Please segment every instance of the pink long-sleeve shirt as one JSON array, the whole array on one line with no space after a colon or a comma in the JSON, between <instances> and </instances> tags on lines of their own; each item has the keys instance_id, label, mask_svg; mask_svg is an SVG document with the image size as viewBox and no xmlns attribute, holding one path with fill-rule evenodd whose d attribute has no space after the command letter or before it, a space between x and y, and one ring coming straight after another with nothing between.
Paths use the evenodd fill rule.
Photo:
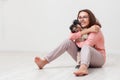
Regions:
<instances>
[{"instance_id":1,"label":"pink long-sleeve shirt","mask_svg":"<svg viewBox=\"0 0 120 80\"><path fill-rule=\"evenodd\" d=\"M88 45L92 46L104 56L104 59L106 59L106 55L104 43L104 37L101 31L101 30L98 32L90 33L89 32L88 37L85 41L79 42L81 41L77 42L76 43L78 47L82 47L84 45ZM73 41L79 38L81 38L82 34L81 36L81 31L80 31L76 33L71 33L70 36L70 40L74 40Z\"/></svg>"}]
</instances>

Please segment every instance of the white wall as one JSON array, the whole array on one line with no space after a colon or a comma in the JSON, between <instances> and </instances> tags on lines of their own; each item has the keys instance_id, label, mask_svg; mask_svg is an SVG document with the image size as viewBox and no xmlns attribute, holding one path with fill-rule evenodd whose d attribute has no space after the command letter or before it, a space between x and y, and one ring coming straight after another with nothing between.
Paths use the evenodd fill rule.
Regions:
<instances>
[{"instance_id":1,"label":"white wall","mask_svg":"<svg viewBox=\"0 0 120 80\"><path fill-rule=\"evenodd\" d=\"M101 23L103 27L102 28L103 32L105 36L105 40L106 44L105 45L108 52L109 53L118 53L120 52L119 47L120 49L120 37L119 33L120 25L119 23L120 15L119 5L120 1L118 0L0 0L0 51L33 51L46 52L50 51L63 41L63 40L67 38L69 34L69 26L72 22L77 16L78 11L82 9L87 8L93 11L93 12Z\"/></svg>"}]
</instances>

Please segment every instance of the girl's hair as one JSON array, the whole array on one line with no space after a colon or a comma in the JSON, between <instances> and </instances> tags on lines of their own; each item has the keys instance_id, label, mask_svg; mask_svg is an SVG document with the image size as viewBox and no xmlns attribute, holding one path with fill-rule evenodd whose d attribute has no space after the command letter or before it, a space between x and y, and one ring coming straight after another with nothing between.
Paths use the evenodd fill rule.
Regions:
<instances>
[{"instance_id":1,"label":"girl's hair","mask_svg":"<svg viewBox=\"0 0 120 80\"><path fill-rule=\"evenodd\" d=\"M79 14L82 12L84 12L88 13L89 19L89 23L88 28L94 25L99 25L101 28L101 25L97 19L96 18L94 14L88 9L82 9L84 10L80 10L78 13L77 20L79 16Z\"/></svg>"}]
</instances>

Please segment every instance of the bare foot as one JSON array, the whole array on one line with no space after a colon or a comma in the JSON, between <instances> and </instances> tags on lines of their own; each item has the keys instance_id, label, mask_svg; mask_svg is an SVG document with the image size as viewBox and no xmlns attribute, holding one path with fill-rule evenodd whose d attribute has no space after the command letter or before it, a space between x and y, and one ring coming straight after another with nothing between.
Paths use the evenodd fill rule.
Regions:
<instances>
[{"instance_id":1,"label":"bare foot","mask_svg":"<svg viewBox=\"0 0 120 80\"><path fill-rule=\"evenodd\" d=\"M45 59L42 59L39 57L35 57L35 62L39 68L40 69L41 69L49 62Z\"/></svg>"},{"instance_id":2,"label":"bare foot","mask_svg":"<svg viewBox=\"0 0 120 80\"><path fill-rule=\"evenodd\" d=\"M83 76L88 74L87 66L83 64L83 65L80 66L79 70L78 70L73 73L77 76Z\"/></svg>"}]
</instances>

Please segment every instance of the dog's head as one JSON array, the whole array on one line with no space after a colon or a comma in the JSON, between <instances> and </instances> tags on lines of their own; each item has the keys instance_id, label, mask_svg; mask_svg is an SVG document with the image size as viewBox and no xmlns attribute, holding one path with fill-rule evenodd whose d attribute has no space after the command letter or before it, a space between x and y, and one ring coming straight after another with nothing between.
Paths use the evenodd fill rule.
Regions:
<instances>
[{"instance_id":1,"label":"dog's head","mask_svg":"<svg viewBox=\"0 0 120 80\"><path fill-rule=\"evenodd\" d=\"M81 30L79 21L78 20L74 20L72 25L70 27L70 31L73 33L75 33Z\"/></svg>"}]
</instances>

